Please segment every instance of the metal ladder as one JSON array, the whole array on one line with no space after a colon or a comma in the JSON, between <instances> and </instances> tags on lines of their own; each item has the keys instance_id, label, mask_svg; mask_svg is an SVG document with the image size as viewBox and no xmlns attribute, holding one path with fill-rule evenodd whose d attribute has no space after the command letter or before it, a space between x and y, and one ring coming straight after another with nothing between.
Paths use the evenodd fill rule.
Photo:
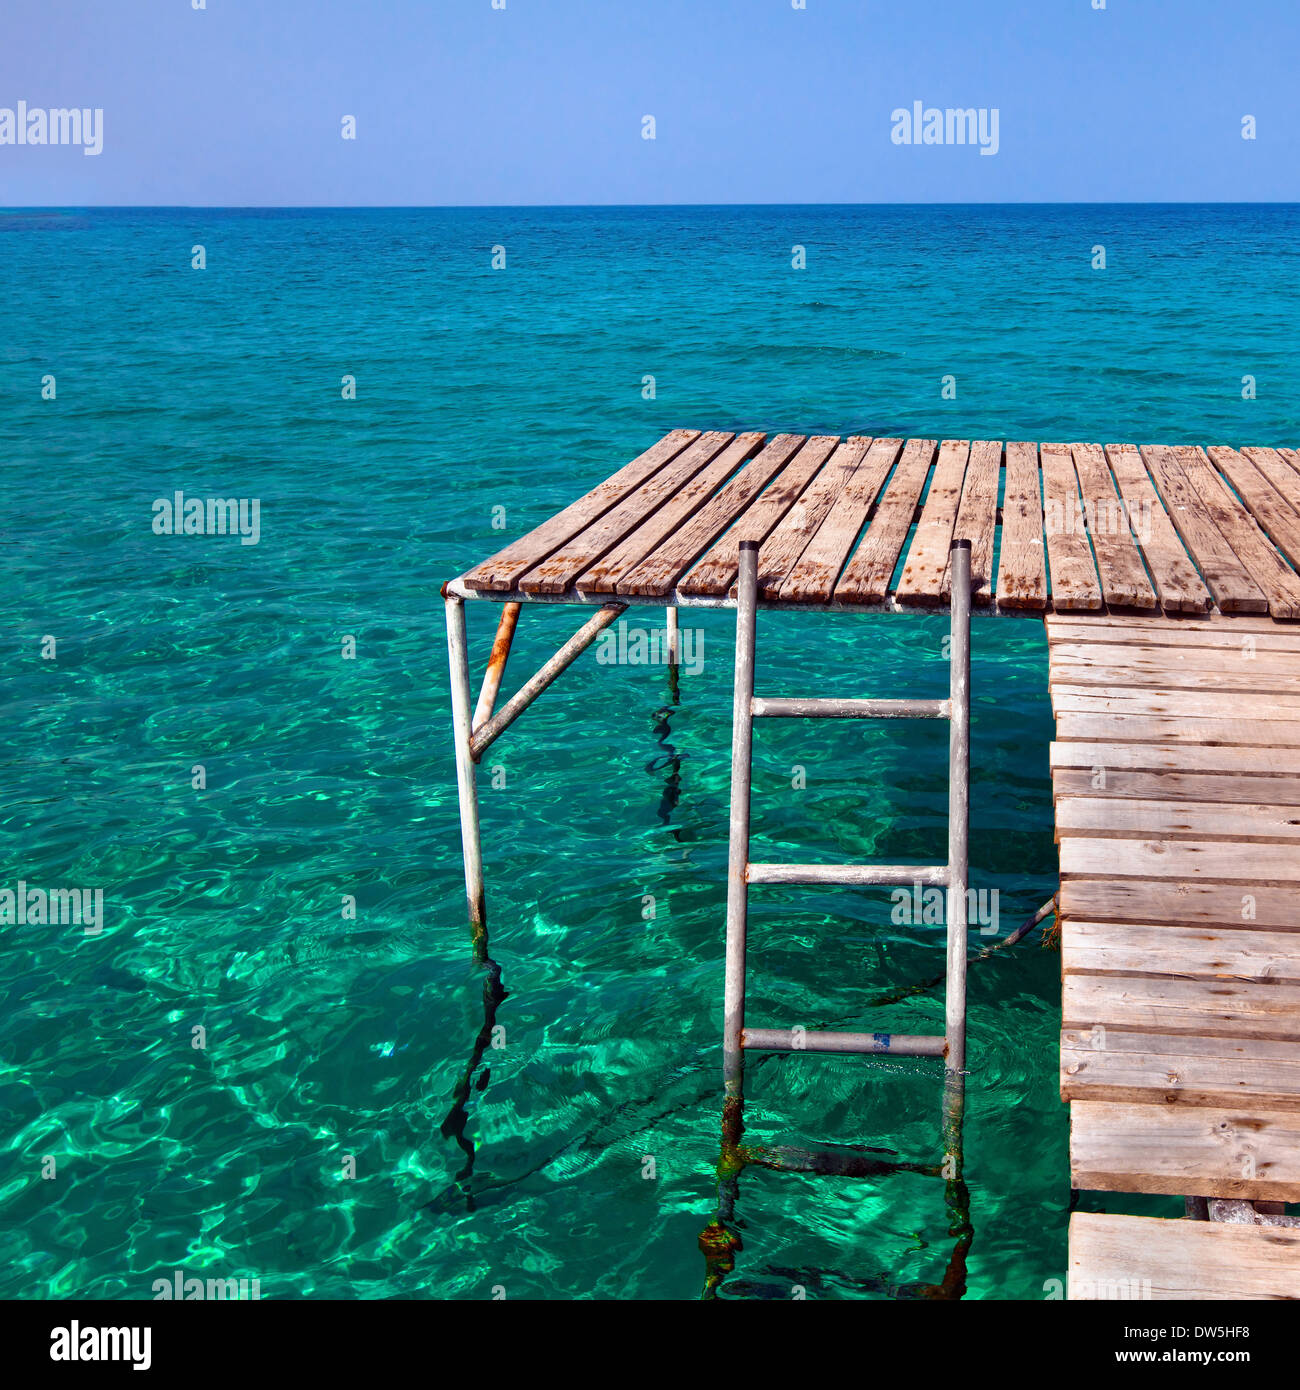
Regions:
<instances>
[{"instance_id":1,"label":"metal ladder","mask_svg":"<svg viewBox=\"0 0 1300 1390\"><path fill-rule=\"evenodd\" d=\"M945 1065L943 1111L944 1179L961 1185L966 1013L970 642L970 541L958 539L950 549L951 602L950 693L946 700L815 699L754 698L758 543L742 540L739 553L725 969L723 1158L719 1175L735 1177L742 1130L744 1055L751 1050L942 1057ZM941 1036L897 1035L747 1027L745 1022L747 909L750 884L878 886L937 886L947 889L945 1033ZM825 865L754 863L749 858L753 719L770 717L945 719L949 721L949 831L947 865ZM732 1205L724 1200L724 1216Z\"/></svg>"}]
</instances>

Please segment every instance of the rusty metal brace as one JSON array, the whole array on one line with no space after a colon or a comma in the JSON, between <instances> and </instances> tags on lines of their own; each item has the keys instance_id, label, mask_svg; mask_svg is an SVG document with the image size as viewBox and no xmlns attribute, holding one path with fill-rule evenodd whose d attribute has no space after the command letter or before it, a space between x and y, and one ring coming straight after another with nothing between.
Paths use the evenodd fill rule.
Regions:
<instances>
[{"instance_id":1,"label":"rusty metal brace","mask_svg":"<svg viewBox=\"0 0 1300 1390\"><path fill-rule=\"evenodd\" d=\"M494 711L522 605L517 602L504 602L478 701L471 714L471 695L464 599L450 584L443 586L442 595L445 601L453 726L462 845L468 913L476 951L485 943L486 906L476 779L477 765L488 748L626 609L626 604L613 603L602 606L498 711Z\"/></svg>"}]
</instances>

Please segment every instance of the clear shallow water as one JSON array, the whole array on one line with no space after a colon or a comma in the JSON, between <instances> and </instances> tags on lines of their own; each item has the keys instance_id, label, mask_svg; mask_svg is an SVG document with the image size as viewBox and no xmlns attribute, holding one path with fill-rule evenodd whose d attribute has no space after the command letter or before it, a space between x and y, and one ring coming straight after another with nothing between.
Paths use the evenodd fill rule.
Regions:
<instances>
[{"instance_id":1,"label":"clear shallow water","mask_svg":"<svg viewBox=\"0 0 1300 1390\"><path fill-rule=\"evenodd\" d=\"M1300 439L1295 347L1300 210L1179 207L0 213L0 416L6 541L0 885L102 886L107 928L95 939L58 925L5 926L0 965L0 1296L144 1297L170 1272L260 1278L263 1297L396 1297L694 1298L703 1278L695 1234L711 1218L720 1096L721 965L730 710L730 616L691 613L705 661L673 702L663 669L580 662L493 750L482 793L493 958L501 968L503 1042L457 1102L485 1009L464 921L439 583L500 545L493 507L519 535L676 425L877 434L1295 443ZM1066 1117L1055 1090L1059 958L1030 944L972 969L967 1164L975 1226L970 1297L1034 1297L1065 1271ZM945 748L934 729L760 725L755 764L755 858L944 858ZM747 1171L735 1296L883 1298L942 1275L949 1247L938 1183L904 1174L853 1182ZM753 896L751 1018L939 1032L936 992L873 1008L872 1000L942 970L940 930L891 924L887 894L764 889ZM998 891L1006 931L1053 891L1045 648L1039 624L985 620L974 634L972 882ZM938 1075L928 1064L786 1057L750 1066L750 1136L868 1144L923 1162L937 1150ZM762 617L759 689L922 695L942 690L941 619ZM261 542L155 536L151 503L174 492L261 499ZM525 613L507 680L523 678L575 625L562 611ZM471 636L484 656L494 614L470 609Z\"/></svg>"}]
</instances>

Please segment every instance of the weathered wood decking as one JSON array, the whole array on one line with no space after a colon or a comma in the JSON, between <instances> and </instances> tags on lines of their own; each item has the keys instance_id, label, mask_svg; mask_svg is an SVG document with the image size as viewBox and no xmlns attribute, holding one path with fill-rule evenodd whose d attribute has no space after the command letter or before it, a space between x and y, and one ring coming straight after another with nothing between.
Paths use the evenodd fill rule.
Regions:
<instances>
[{"instance_id":1,"label":"weathered wood decking","mask_svg":"<svg viewBox=\"0 0 1300 1390\"><path fill-rule=\"evenodd\" d=\"M1300 507L1300 456L1292 449L1078 444L712 433L676 429L594 490L447 586L454 599L599 604L607 622L620 604L726 605L733 601L740 541L759 541L759 605L895 610L947 607L950 542L969 539L976 612L1046 616L1057 741L1051 746L1063 939L1062 1096L1071 1103L1071 1185L1082 1189L1271 1202L1300 1202L1300 630ZM1070 1297L1300 1297L1300 1231L1292 1227L1075 1214L1070 1227Z\"/></svg>"},{"instance_id":2,"label":"weathered wood decking","mask_svg":"<svg viewBox=\"0 0 1300 1390\"><path fill-rule=\"evenodd\" d=\"M1051 693L1058 735L1051 757L1060 867L1063 992L1061 1092L1071 1104L1071 1182L1082 1189L1281 1202L1300 1201L1300 658L1300 630L1258 617L1187 619L1048 617ZM1235 1226L1227 1236L1208 1223L1078 1215L1071 1224L1071 1297L1296 1297L1300 1286L1300 1229Z\"/></svg>"},{"instance_id":3,"label":"weathered wood decking","mask_svg":"<svg viewBox=\"0 0 1300 1390\"><path fill-rule=\"evenodd\" d=\"M1284 1228L1116 1215L1075 1213L1070 1222L1070 1298L1082 1300L1267 1300L1300 1298L1300 1230Z\"/></svg>"},{"instance_id":4,"label":"weathered wood decking","mask_svg":"<svg viewBox=\"0 0 1300 1390\"><path fill-rule=\"evenodd\" d=\"M481 596L546 601L667 601L681 604L726 602L733 589L740 540L762 542L761 598L764 603L866 608L945 605L947 555L952 538L971 540L976 606L1018 612L1122 610L1173 613L1224 611L1300 619L1300 458L1291 450L1078 444L780 435L675 430L572 505L461 577L464 588Z\"/></svg>"}]
</instances>

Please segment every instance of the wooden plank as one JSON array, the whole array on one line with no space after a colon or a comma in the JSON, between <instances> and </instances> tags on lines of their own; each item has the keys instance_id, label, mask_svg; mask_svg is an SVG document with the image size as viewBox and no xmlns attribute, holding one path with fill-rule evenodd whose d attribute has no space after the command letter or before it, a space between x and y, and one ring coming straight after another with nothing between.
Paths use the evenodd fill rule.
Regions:
<instances>
[{"instance_id":1,"label":"wooden plank","mask_svg":"<svg viewBox=\"0 0 1300 1390\"><path fill-rule=\"evenodd\" d=\"M1203 505L1210 511L1221 533L1267 599L1270 613L1276 618L1300 618L1300 578L1286 562L1250 513L1231 492L1202 450L1191 446L1179 446L1174 450L1180 465ZM1251 480L1249 500L1261 505L1268 502L1268 515L1279 522L1287 510L1256 470L1243 459L1236 471L1244 482Z\"/></svg>"},{"instance_id":2,"label":"wooden plank","mask_svg":"<svg viewBox=\"0 0 1300 1390\"><path fill-rule=\"evenodd\" d=\"M1207 610L1212 602L1210 594L1189 557L1155 490L1136 445L1106 445L1105 455L1118 486L1163 609L1167 612L1195 612Z\"/></svg>"},{"instance_id":3,"label":"wooden plank","mask_svg":"<svg viewBox=\"0 0 1300 1390\"><path fill-rule=\"evenodd\" d=\"M1233 718L1186 718L1181 716L1126 714L1085 714L1063 711L1057 719L1057 737L1062 740L1187 744L1257 745L1265 741L1275 747L1300 748L1300 721L1274 720L1269 722L1266 741L1258 725L1250 720Z\"/></svg>"},{"instance_id":4,"label":"wooden plank","mask_svg":"<svg viewBox=\"0 0 1300 1390\"><path fill-rule=\"evenodd\" d=\"M1277 981L1300 984L1300 933L1210 925L1098 922L1071 917L1062 931L1062 974L1156 974ZM1287 1045L1295 1048L1295 1059L1300 1063L1300 1041ZM1223 1049L1216 1043L1214 1053L1219 1056ZM1179 1047L1186 1047L1187 1040L1179 1038Z\"/></svg>"},{"instance_id":5,"label":"wooden plank","mask_svg":"<svg viewBox=\"0 0 1300 1390\"><path fill-rule=\"evenodd\" d=\"M1157 605L1156 595L1147 576L1125 510L1121 504L1102 447L1094 444L1074 444L1071 450L1083 500L1088 531L1090 535L1104 598L1107 604L1153 610Z\"/></svg>"},{"instance_id":6,"label":"wooden plank","mask_svg":"<svg viewBox=\"0 0 1300 1390\"><path fill-rule=\"evenodd\" d=\"M1291 844L1251 843L1247 854L1240 845L1214 840L1163 841L1092 836L1063 838L1060 845L1060 870L1062 875L1098 875L1145 878L1207 879L1248 884L1266 882L1300 882L1300 855Z\"/></svg>"},{"instance_id":7,"label":"wooden plank","mask_svg":"<svg viewBox=\"0 0 1300 1390\"><path fill-rule=\"evenodd\" d=\"M1235 659L1218 665L1218 669L1190 669L1180 666L1169 668L1152 663L1129 667L1101 665L1075 661L1050 661L1048 682L1111 689L1117 692L1142 689L1228 691L1250 691L1288 697L1293 701L1300 700L1300 664L1294 673L1281 673L1275 670L1261 670L1257 663Z\"/></svg>"},{"instance_id":8,"label":"wooden plank","mask_svg":"<svg viewBox=\"0 0 1300 1390\"><path fill-rule=\"evenodd\" d=\"M621 578L651 555L657 546L677 531L762 444L764 436L756 433L740 434L701 471L691 478L600 560L574 581L574 589L583 594L613 594Z\"/></svg>"},{"instance_id":9,"label":"wooden plank","mask_svg":"<svg viewBox=\"0 0 1300 1390\"><path fill-rule=\"evenodd\" d=\"M1133 922L1156 922L1221 924L1243 930L1259 929L1300 931L1300 896L1292 885L1195 883L1138 879L1067 879L1060 882L1059 908L1066 917Z\"/></svg>"},{"instance_id":10,"label":"wooden plank","mask_svg":"<svg viewBox=\"0 0 1300 1390\"><path fill-rule=\"evenodd\" d=\"M1300 1199L1300 1117L1291 1112L1249 1107L1203 1107L1076 1100L1071 1106L1071 1185L1079 1189L1293 1201ZM1223 1226L1224 1230L1257 1229ZM1300 1231L1286 1233L1300 1240Z\"/></svg>"},{"instance_id":11,"label":"wooden plank","mask_svg":"<svg viewBox=\"0 0 1300 1390\"><path fill-rule=\"evenodd\" d=\"M1051 580L1051 598L1055 609L1099 609L1102 605L1102 594L1082 515L1076 475L1069 445L1045 443L1039 447L1042 467L1046 543Z\"/></svg>"},{"instance_id":12,"label":"wooden plank","mask_svg":"<svg viewBox=\"0 0 1300 1390\"><path fill-rule=\"evenodd\" d=\"M833 503L782 585L779 596L785 601L826 602L831 598L837 578L874 500L904 444L900 439L876 439Z\"/></svg>"},{"instance_id":13,"label":"wooden plank","mask_svg":"<svg viewBox=\"0 0 1300 1390\"><path fill-rule=\"evenodd\" d=\"M1168 669L1231 670L1234 665L1252 669L1300 673L1300 627L1292 633L1283 624L1274 630L1251 630L1243 628L1235 632L1218 628L1203 631L1188 632L1184 641L1179 642L1176 634L1136 633L1107 647L1139 660L1162 662ZM1070 644L1074 650L1072 656L1087 653L1089 660L1096 655L1098 644L1079 642Z\"/></svg>"},{"instance_id":14,"label":"wooden plank","mask_svg":"<svg viewBox=\"0 0 1300 1390\"><path fill-rule=\"evenodd\" d=\"M1206 1038L1122 1032L1113 1028L1087 1031L1068 1030L1062 1035L1060 1086L1061 1100L1224 1107L1258 1107L1268 1111L1300 1112L1300 1043L1294 1041Z\"/></svg>"},{"instance_id":15,"label":"wooden plank","mask_svg":"<svg viewBox=\"0 0 1300 1390\"><path fill-rule=\"evenodd\" d=\"M1266 776L1292 777L1300 772L1300 750L1289 748L1184 744L1176 746L1156 743L1120 743L1103 737L1095 740L1059 740L1049 744L1049 766L1121 770L1254 773Z\"/></svg>"},{"instance_id":16,"label":"wooden plank","mask_svg":"<svg viewBox=\"0 0 1300 1390\"><path fill-rule=\"evenodd\" d=\"M1300 652L1251 645L1248 640L1245 648L1228 642L1201 646L1189 645L1184 649L1128 643L1107 644L1052 642L1049 647L1049 659L1059 667L1097 667L1109 665L1173 674L1181 670L1227 674L1235 672L1265 675L1289 675L1300 671ZM1242 634L1247 640L1252 634Z\"/></svg>"},{"instance_id":17,"label":"wooden plank","mask_svg":"<svg viewBox=\"0 0 1300 1390\"><path fill-rule=\"evenodd\" d=\"M1123 690L1101 689L1054 680L1050 686L1053 709L1058 712L1166 715L1191 719L1228 717L1262 720L1300 720L1300 702L1273 693L1214 690L1166 690L1151 688ZM1254 742L1267 743L1266 731L1260 730Z\"/></svg>"},{"instance_id":18,"label":"wooden plank","mask_svg":"<svg viewBox=\"0 0 1300 1390\"><path fill-rule=\"evenodd\" d=\"M1300 477L1300 452L1294 449L1286 448L1279 448L1277 451L1279 457L1289 464L1296 472Z\"/></svg>"},{"instance_id":19,"label":"wooden plank","mask_svg":"<svg viewBox=\"0 0 1300 1390\"><path fill-rule=\"evenodd\" d=\"M1072 1301L1129 1300L1263 1301L1300 1299L1300 1233L1293 1229L1110 1214L1074 1212L1069 1223L1069 1266L1067 1298Z\"/></svg>"},{"instance_id":20,"label":"wooden plank","mask_svg":"<svg viewBox=\"0 0 1300 1390\"><path fill-rule=\"evenodd\" d=\"M1227 447L1217 446L1208 450L1210 460L1229 481L1253 516L1264 535L1294 566L1300 562L1300 515L1274 486L1263 468L1276 469L1290 476L1292 471L1278 459L1264 459L1258 467L1253 459ZM1294 582L1295 574L1289 569L1285 571ZM1274 613L1278 617L1289 616L1283 613Z\"/></svg>"},{"instance_id":21,"label":"wooden plank","mask_svg":"<svg viewBox=\"0 0 1300 1390\"><path fill-rule=\"evenodd\" d=\"M1137 612L1118 615L1078 612L1063 616L1047 615L1048 625L1082 629L1125 631L1135 630L1175 634L1260 632L1278 634L1294 640L1297 630L1293 625L1262 613L1227 613L1211 610L1205 613L1166 615L1144 612Z\"/></svg>"},{"instance_id":22,"label":"wooden plank","mask_svg":"<svg viewBox=\"0 0 1300 1390\"><path fill-rule=\"evenodd\" d=\"M1006 461L1002 527L996 596L999 607L1011 609L1044 609L1047 605L1046 555L1037 445L1031 442L1007 442L1005 448Z\"/></svg>"},{"instance_id":23,"label":"wooden plank","mask_svg":"<svg viewBox=\"0 0 1300 1390\"><path fill-rule=\"evenodd\" d=\"M1070 1029L1110 1028L1133 1031L1265 1039L1300 1039L1300 986L1282 982L1261 983L1253 980L1183 977L1068 974L1062 980L1062 1028Z\"/></svg>"},{"instance_id":24,"label":"wooden plank","mask_svg":"<svg viewBox=\"0 0 1300 1390\"><path fill-rule=\"evenodd\" d=\"M989 606L993 599L992 581L1002 455L1002 443L998 441L976 441L972 444L962 489L962 495L953 538L971 540L971 567L972 601L975 606ZM943 603L949 603L951 595L951 572L945 569L942 590Z\"/></svg>"},{"instance_id":25,"label":"wooden plank","mask_svg":"<svg viewBox=\"0 0 1300 1390\"><path fill-rule=\"evenodd\" d=\"M813 479L764 542L759 556L758 583L760 595L769 601L778 598L781 587L818 529L868 453L873 440L863 437L850 437L842 442L826 464Z\"/></svg>"},{"instance_id":26,"label":"wooden plank","mask_svg":"<svg viewBox=\"0 0 1300 1390\"><path fill-rule=\"evenodd\" d=\"M1268 610L1267 600L1218 526L1213 504L1204 504L1185 474L1176 450L1163 446L1143 446L1141 455L1164 502L1168 515L1195 561L1218 606L1224 611L1264 612Z\"/></svg>"},{"instance_id":27,"label":"wooden plank","mask_svg":"<svg viewBox=\"0 0 1300 1390\"><path fill-rule=\"evenodd\" d=\"M805 443L803 435L783 434L776 437L696 513L665 538L642 560L619 577L616 588L622 595L667 596L679 578L703 551L715 541Z\"/></svg>"},{"instance_id":28,"label":"wooden plank","mask_svg":"<svg viewBox=\"0 0 1300 1390\"><path fill-rule=\"evenodd\" d=\"M808 576L792 580L787 587L796 592L812 587L815 593L824 593L827 580L834 585L834 596L841 601L869 602L881 600L887 595L898 557L907 536L936 448L935 440L913 439L906 443L893 476L856 551L836 583L829 565L822 565ZM800 562L800 570L821 545L820 532ZM838 542L830 548L830 559L847 557L857 530L841 556Z\"/></svg>"},{"instance_id":29,"label":"wooden plank","mask_svg":"<svg viewBox=\"0 0 1300 1390\"><path fill-rule=\"evenodd\" d=\"M1278 450L1270 448L1248 447L1239 451L1250 460L1292 511L1300 517L1300 470L1286 461ZM1215 451L1210 450L1212 458Z\"/></svg>"},{"instance_id":30,"label":"wooden plank","mask_svg":"<svg viewBox=\"0 0 1300 1390\"><path fill-rule=\"evenodd\" d=\"M568 541L609 510L700 437L700 431L679 429L670 432L654 445L565 509L467 572L461 579L467 588L483 591L511 591L522 574Z\"/></svg>"},{"instance_id":31,"label":"wooden plank","mask_svg":"<svg viewBox=\"0 0 1300 1390\"><path fill-rule=\"evenodd\" d=\"M723 432L712 432L703 435L614 506L522 576L518 582L519 591L535 594L560 594L571 588L576 578L612 548L713 460L731 441L733 435Z\"/></svg>"},{"instance_id":32,"label":"wooden plank","mask_svg":"<svg viewBox=\"0 0 1300 1390\"><path fill-rule=\"evenodd\" d=\"M1168 771L1159 772L1118 770L1106 771L1100 785L1094 769L1058 767L1052 775L1054 797L1103 795L1108 798L1141 799L1167 798L1184 802L1260 804L1264 800L1280 806L1300 807L1300 775L1286 776Z\"/></svg>"},{"instance_id":33,"label":"wooden plank","mask_svg":"<svg viewBox=\"0 0 1300 1390\"><path fill-rule=\"evenodd\" d=\"M1263 653L1280 655L1293 668L1300 667L1300 633L1241 629L1237 631L1203 628L1199 622L1189 620L1188 628L1183 634L1136 630L1129 633L1117 631L1088 633L1078 628L1049 628L1048 635L1053 653L1064 644L1076 649L1072 654L1091 660L1098 659L1098 647L1107 649L1102 656L1118 651L1128 655L1156 657L1163 662L1203 666L1203 659L1214 651L1249 661Z\"/></svg>"},{"instance_id":34,"label":"wooden plank","mask_svg":"<svg viewBox=\"0 0 1300 1390\"><path fill-rule=\"evenodd\" d=\"M1204 803L1157 799L1117 798L1097 795L1064 798L1055 805L1057 836L1084 835L1200 840L1220 838L1236 843L1269 841L1284 842L1300 840L1300 815L1295 806L1254 803Z\"/></svg>"},{"instance_id":35,"label":"wooden plank","mask_svg":"<svg viewBox=\"0 0 1300 1390\"><path fill-rule=\"evenodd\" d=\"M897 600L902 604L937 605L945 601L944 583L970 452L969 440L946 440L941 443L933 478L896 591Z\"/></svg>"},{"instance_id":36,"label":"wooden plank","mask_svg":"<svg viewBox=\"0 0 1300 1390\"><path fill-rule=\"evenodd\" d=\"M807 439L795 457L760 494L750 500L738 514L733 510L736 522L705 554L700 561L676 586L683 595L724 597L729 593L737 575L740 540L752 540L762 543L783 517L830 455L839 441L838 436L816 436ZM664 593L662 571L654 575L652 593ZM667 554L671 547L665 544L660 554ZM644 586L634 592L648 592Z\"/></svg>"}]
</instances>

